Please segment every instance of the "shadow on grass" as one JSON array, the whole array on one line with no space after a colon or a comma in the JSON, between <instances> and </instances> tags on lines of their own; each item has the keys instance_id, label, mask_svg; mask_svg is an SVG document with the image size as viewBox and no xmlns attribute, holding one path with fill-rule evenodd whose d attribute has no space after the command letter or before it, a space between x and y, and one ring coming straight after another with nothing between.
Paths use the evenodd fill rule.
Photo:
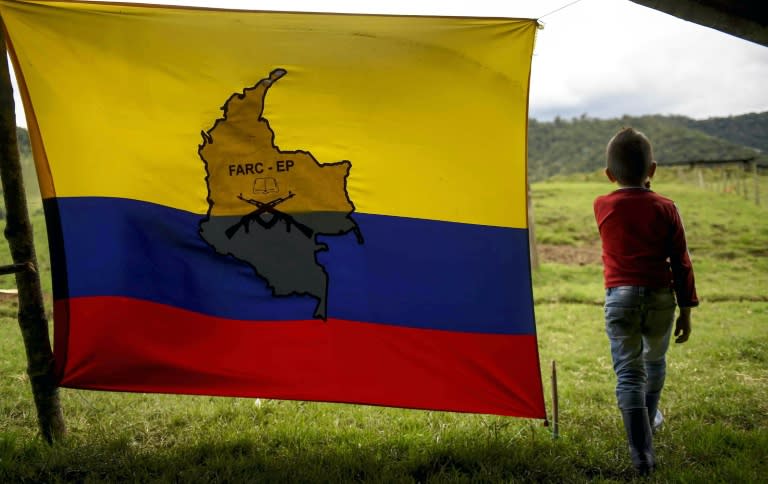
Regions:
<instances>
[{"instance_id":1,"label":"shadow on grass","mask_svg":"<svg viewBox=\"0 0 768 484\"><path fill-rule=\"evenodd\" d=\"M290 438L285 436L261 440L253 436L224 442L158 446L144 446L119 438L112 440L106 438L97 443L77 443L72 438L49 448L41 442L22 442L0 435L0 481L5 482L400 482L576 482L595 479L624 481L634 476L628 466L616 464L614 469L603 469L605 456L585 455L586 450L579 446L553 441L547 436L517 441L468 442L458 441L422 446L399 440L357 444L351 440Z\"/></svg>"}]
</instances>

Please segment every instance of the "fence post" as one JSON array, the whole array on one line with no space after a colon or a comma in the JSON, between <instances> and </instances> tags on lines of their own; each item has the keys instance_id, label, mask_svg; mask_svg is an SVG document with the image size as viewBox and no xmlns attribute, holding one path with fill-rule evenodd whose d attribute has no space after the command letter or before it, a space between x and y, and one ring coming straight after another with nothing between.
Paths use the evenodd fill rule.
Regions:
<instances>
[{"instance_id":1,"label":"fence post","mask_svg":"<svg viewBox=\"0 0 768 484\"><path fill-rule=\"evenodd\" d=\"M8 65L6 46L4 35L0 35L0 119L0 174L6 211L6 221L5 236L9 244L13 262L29 268L16 273L19 304L18 319L26 351L28 373L37 410L39 426L43 437L49 443L65 434L66 430L59 400L59 394L54 371L54 362L37 265L32 228L29 218L17 143L15 109Z\"/></svg>"},{"instance_id":2,"label":"fence post","mask_svg":"<svg viewBox=\"0 0 768 484\"><path fill-rule=\"evenodd\" d=\"M751 161L754 183L755 201L756 205L760 206L759 180L758 168L758 164L756 160Z\"/></svg>"},{"instance_id":3,"label":"fence post","mask_svg":"<svg viewBox=\"0 0 768 484\"><path fill-rule=\"evenodd\" d=\"M721 192L726 193L728 189L728 173L726 169L723 169L723 171L721 175L722 183L722 188Z\"/></svg>"},{"instance_id":4,"label":"fence post","mask_svg":"<svg viewBox=\"0 0 768 484\"><path fill-rule=\"evenodd\" d=\"M746 185L744 181L745 180L743 171L738 173L738 193L746 199L748 198Z\"/></svg>"}]
</instances>

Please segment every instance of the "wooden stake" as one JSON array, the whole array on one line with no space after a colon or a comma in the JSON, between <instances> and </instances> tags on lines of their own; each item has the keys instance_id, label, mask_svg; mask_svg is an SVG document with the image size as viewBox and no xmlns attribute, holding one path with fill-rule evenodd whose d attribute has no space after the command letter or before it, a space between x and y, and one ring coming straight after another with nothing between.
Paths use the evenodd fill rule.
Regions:
<instances>
[{"instance_id":1,"label":"wooden stake","mask_svg":"<svg viewBox=\"0 0 768 484\"><path fill-rule=\"evenodd\" d=\"M1 266L0 267L0 275L14 274L25 271L31 271L36 272L36 268L33 264L28 262L29 263L23 263Z\"/></svg>"},{"instance_id":2,"label":"wooden stake","mask_svg":"<svg viewBox=\"0 0 768 484\"><path fill-rule=\"evenodd\" d=\"M559 439L559 406L558 397L557 378L556 363L553 359L552 364L552 400L553 408L552 431L553 439Z\"/></svg>"},{"instance_id":3,"label":"wooden stake","mask_svg":"<svg viewBox=\"0 0 768 484\"><path fill-rule=\"evenodd\" d=\"M18 319L26 351L28 365L27 369L37 410L40 429L45 440L50 443L66 433L54 371L54 363L39 276L37 270L24 270L15 274L18 291L19 307ZM0 35L0 118L0 174L6 211L6 221L5 236L8 241L14 263L37 268L37 263L32 228L29 218L16 137L15 109L4 35Z\"/></svg>"},{"instance_id":4,"label":"wooden stake","mask_svg":"<svg viewBox=\"0 0 768 484\"><path fill-rule=\"evenodd\" d=\"M759 180L758 167L757 161L751 161L754 183L755 201L756 205L760 206Z\"/></svg>"},{"instance_id":5,"label":"wooden stake","mask_svg":"<svg viewBox=\"0 0 768 484\"><path fill-rule=\"evenodd\" d=\"M748 200L749 197L747 180L746 176L742 173L741 180L741 188L742 194L745 200Z\"/></svg>"}]
</instances>

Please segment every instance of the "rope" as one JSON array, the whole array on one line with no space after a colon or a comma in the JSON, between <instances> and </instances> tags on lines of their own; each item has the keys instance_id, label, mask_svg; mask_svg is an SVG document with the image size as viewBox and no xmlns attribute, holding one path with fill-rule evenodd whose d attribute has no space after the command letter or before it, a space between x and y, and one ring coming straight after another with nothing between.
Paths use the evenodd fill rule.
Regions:
<instances>
[{"instance_id":1,"label":"rope","mask_svg":"<svg viewBox=\"0 0 768 484\"><path fill-rule=\"evenodd\" d=\"M575 0L571 2L558 8L543 15L538 17L537 21L538 20L544 19L543 18L558 12L564 9L572 6L582 1L583 0Z\"/></svg>"}]
</instances>

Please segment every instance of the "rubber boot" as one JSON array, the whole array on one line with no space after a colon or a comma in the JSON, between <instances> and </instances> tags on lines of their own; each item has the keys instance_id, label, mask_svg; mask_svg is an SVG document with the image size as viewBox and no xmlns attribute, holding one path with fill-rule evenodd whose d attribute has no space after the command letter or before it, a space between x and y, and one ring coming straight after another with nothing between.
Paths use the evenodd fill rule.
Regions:
<instances>
[{"instance_id":1,"label":"rubber boot","mask_svg":"<svg viewBox=\"0 0 768 484\"><path fill-rule=\"evenodd\" d=\"M653 449L651 428L648 417L648 408L641 408L625 409L621 411L629 445L631 459L634 467L640 475L648 475L653 472L655 465L655 457Z\"/></svg>"},{"instance_id":2,"label":"rubber boot","mask_svg":"<svg viewBox=\"0 0 768 484\"><path fill-rule=\"evenodd\" d=\"M658 405L661 393L662 392L655 392L651 393L646 393L646 406L648 410L648 414L651 427L653 433L659 430L664 420L663 416L658 409Z\"/></svg>"}]
</instances>

